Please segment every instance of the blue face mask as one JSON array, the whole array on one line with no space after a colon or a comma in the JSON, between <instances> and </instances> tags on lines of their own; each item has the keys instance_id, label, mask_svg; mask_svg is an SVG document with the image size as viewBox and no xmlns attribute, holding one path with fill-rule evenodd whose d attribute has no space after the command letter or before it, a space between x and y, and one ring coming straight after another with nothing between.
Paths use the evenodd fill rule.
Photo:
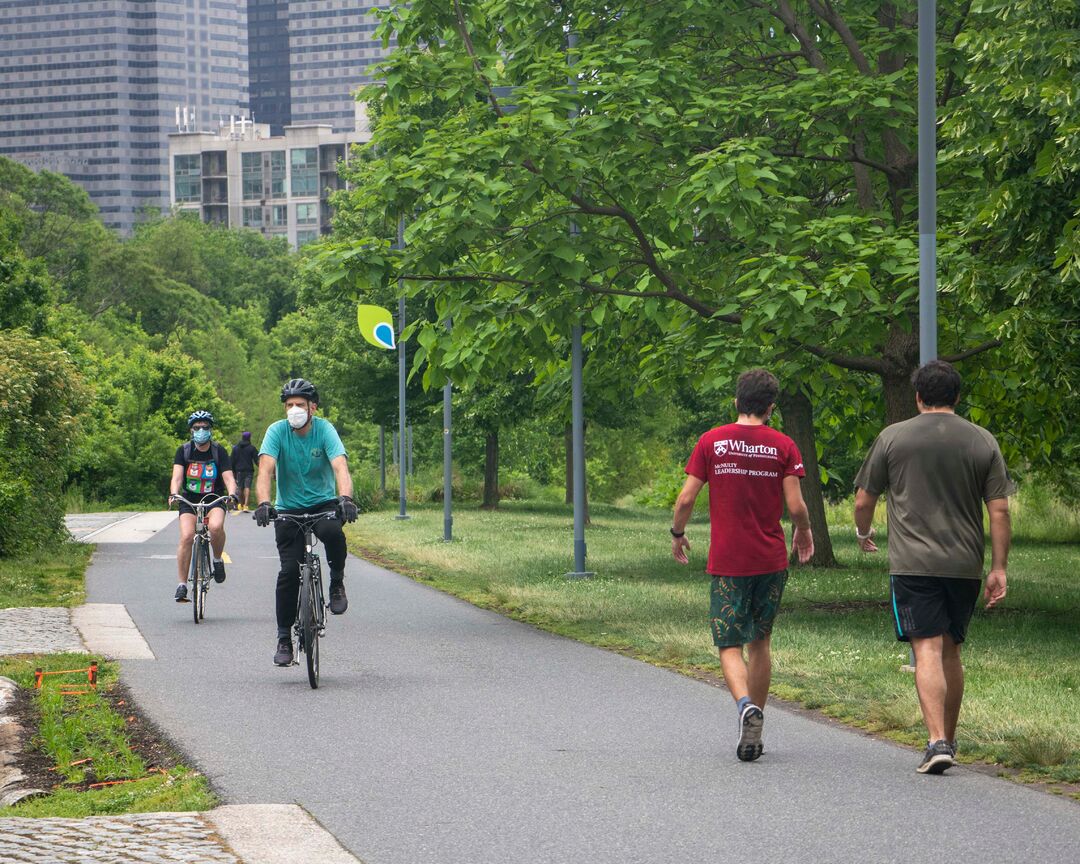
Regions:
<instances>
[{"instance_id":1,"label":"blue face mask","mask_svg":"<svg viewBox=\"0 0 1080 864\"><path fill-rule=\"evenodd\" d=\"M207 429L197 429L192 431L192 438L196 444L204 444L210 440L211 434L211 430Z\"/></svg>"}]
</instances>

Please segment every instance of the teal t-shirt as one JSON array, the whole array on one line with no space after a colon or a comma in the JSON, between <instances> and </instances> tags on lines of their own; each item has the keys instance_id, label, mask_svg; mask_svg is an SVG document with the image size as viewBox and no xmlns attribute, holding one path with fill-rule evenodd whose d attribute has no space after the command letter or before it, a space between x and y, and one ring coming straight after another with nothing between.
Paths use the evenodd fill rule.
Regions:
<instances>
[{"instance_id":1,"label":"teal t-shirt","mask_svg":"<svg viewBox=\"0 0 1080 864\"><path fill-rule=\"evenodd\" d=\"M346 451L332 423L320 417L314 417L307 436L302 436L293 431L285 419L272 423L265 433L259 452L275 459L277 488L275 507L286 510L304 510L336 498L336 484L331 461L341 455L346 455Z\"/></svg>"}]
</instances>

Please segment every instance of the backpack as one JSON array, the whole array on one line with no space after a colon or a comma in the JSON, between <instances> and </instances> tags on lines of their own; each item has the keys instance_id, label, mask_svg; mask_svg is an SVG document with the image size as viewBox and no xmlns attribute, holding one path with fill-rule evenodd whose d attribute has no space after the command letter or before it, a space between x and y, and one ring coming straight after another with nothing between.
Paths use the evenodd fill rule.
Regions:
<instances>
[{"instance_id":1,"label":"backpack","mask_svg":"<svg viewBox=\"0 0 1080 864\"><path fill-rule=\"evenodd\" d=\"M226 454L223 446L217 442L211 441L211 453L214 460L219 466L219 474L220 472L220 467ZM191 463L194 451L194 442L188 439L183 446L183 455L186 462Z\"/></svg>"}]
</instances>

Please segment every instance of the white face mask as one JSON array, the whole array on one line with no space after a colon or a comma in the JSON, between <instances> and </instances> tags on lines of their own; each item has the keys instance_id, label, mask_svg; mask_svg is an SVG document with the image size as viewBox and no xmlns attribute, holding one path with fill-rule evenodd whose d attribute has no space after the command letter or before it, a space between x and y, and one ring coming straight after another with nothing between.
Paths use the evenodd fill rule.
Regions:
<instances>
[{"instance_id":1,"label":"white face mask","mask_svg":"<svg viewBox=\"0 0 1080 864\"><path fill-rule=\"evenodd\" d=\"M295 429L299 429L307 424L309 417L309 413L305 408L297 406L288 408L286 414L287 420L291 428Z\"/></svg>"}]
</instances>

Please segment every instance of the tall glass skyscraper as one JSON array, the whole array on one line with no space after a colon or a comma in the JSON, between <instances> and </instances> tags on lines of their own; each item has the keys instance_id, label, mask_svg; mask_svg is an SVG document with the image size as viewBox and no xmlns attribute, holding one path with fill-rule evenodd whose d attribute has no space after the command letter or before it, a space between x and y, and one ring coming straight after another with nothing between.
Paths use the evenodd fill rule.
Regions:
<instances>
[{"instance_id":1,"label":"tall glass skyscraper","mask_svg":"<svg viewBox=\"0 0 1080 864\"><path fill-rule=\"evenodd\" d=\"M355 127L356 104L351 93L372 80L370 67L386 54L374 33L378 21L369 11L386 3L339 0L248 0L252 114L256 122L270 124L274 135L279 135L285 125L329 124L337 131L352 131Z\"/></svg>"},{"instance_id":2,"label":"tall glass skyscraper","mask_svg":"<svg viewBox=\"0 0 1080 864\"><path fill-rule=\"evenodd\" d=\"M86 189L100 209L105 223L125 233L131 230L144 206L159 209L169 203L168 133L177 130L177 108L183 108L188 128L217 129L223 118L248 112L247 0L0 0L0 153L33 168L62 172Z\"/></svg>"}]
</instances>

